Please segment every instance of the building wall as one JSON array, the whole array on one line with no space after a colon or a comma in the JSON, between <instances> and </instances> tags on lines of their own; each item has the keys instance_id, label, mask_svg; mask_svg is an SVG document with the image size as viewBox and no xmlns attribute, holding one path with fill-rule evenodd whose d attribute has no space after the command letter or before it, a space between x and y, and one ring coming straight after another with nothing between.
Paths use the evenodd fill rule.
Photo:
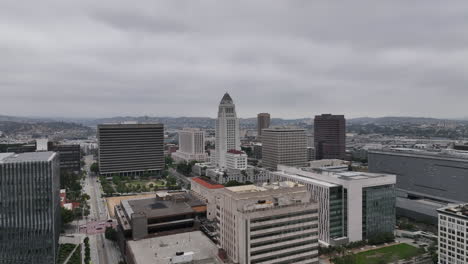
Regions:
<instances>
[{"instance_id":1,"label":"building wall","mask_svg":"<svg viewBox=\"0 0 468 264\"><path fill-rule=\"evenodd\" d=\"M262 129L264 129L269 128L270 124L270 114L268 113L259 113L257 116L257 136L260 137L261 137L262 133Z\"/></svg>"},{"instance_id":2,"label":"building wall","mask_svg":"<svg viewBox=\"0 0 468 264\"><path fill-rule=\"evenodd\" d=\"M315 116L314 123L314 144L316 153L315 158L318 159L346 159L346 126L345 119L343 115L338 115L322 114L324 115Z\"/></svg>"},{"instance_id":3,"label":"building wall","mask_svg":"<svg viewBox=\"0 0 468 264\"><path fill-rule=\"evenodd\" d=\"M141 174L147 171L161 171L164 167L163 141L164 133L164 128L162 124L118 124L114 125L99 125L98 130L99 154L99 168L101 174Z\"/></svg>"},{"instance_id":4,"label":"building wall","mask_svg":"<svg viewBox=\"0 0 468 264\"><path fill-rule=\"evenodd\" d=\"M192 154L196 154L205 153L204 147L205 145L204 136L204 132L197 129L185 129L178 132L179 138L179 151L186 153Z\"/></svg>"},{"instance_id":5,"label":"building wall","mask_svg":"<svg viewBox=\"0 0 468 264\"><path fill-rule=\"evenodd\" d=\"M466 189L468 185L468 159L459 159L409 154L394 152L390 152L370 151L368 156L369 160L369 172L376 172L397 174L397 187L411 193L425 195L429 197L443 200L464 201L468 201L468 193Z\"/></svg>"},{"instance_id":6,"label":"building wall","mask_svg":"<svg viewBox=\"0 0 468 264\"><path fill-rule=\"evenodd\" d=\"M394 224L390 225L387 223L394 223L395 219L395 203L396 197L394 184L395 180L395 175L387 175L384 177L380 177L364 179L342 179L335 177L333 172L329 172L317 173L304 171L300 169L286 166L279 166L280 172L272 172L270 175L272 181L283 180L288 180L304 184L311 193L313 200L319 202L319 217L320 227L319 232L320 240L328 244L333 244L338 243L337 240L340 232L347 237L349 242L364 240L367 232L366 225L369 221L371 227L378 226L370 231L378 229L389 230L388 227L394 228ZM373 186L377 190L370 197L369 203L377 202L381 207L363 206L367 201L364 196L364 190L373 190ZM341 231L339 227L340 222L344 226ZM336 185L340 187L335 191ZM340 220L340 209L342 214ZM340 194L336 193L341 190Z\"/></svg>"},{"instance_id":7,"label":"building wall","mask_svg":"<svg viewBox=\"0 0 468 264\"><path fill-rule=\"evenodd\" d=\"M239 121L236 114L235 106L230 96L226 93L221 101L218 111L218 117L216 121L215 128L215 138L215 165L220 168L226 168L226 155L227 151L232 149L236 150L240 150L240 142Z\"/></svg>"},{"instance_id":8,"label":"building wall","mask_svg":"<svg viewBox=\"0 0 468 264\"><path fill-rule=\"evenodd\" d=\"M468 232L468 217L460 216L456 216L449 214L441 213L439 210L439 222L438 226L439 232L438 246L439 252L439 264L464 264L468 263L468 244L467 240Z\"/></svg>"},{"instance_id":9,"label":"building wall","mask_svg":"<svg viewBox=\"0 0 468 264\"><path fill-rule=\"evenodd\" d=\"M227 153L226 156L226 168L230 169L234 169L245 170L247 167L247 155L245 154L237 154Z\"/></svg>"},{"instance_id":10,"label":"building wall","mask_svg":"<svg viewBox=\"0 0 468 264\"><path fill-rule=\"evenodd\" d=\"M373 237L383 232L386 233L393 233L396 222L396 199L395 188L390 185L385 186L380 186L368 187L363 189L363 214L364 212L363 221L363 238L368 239Z\"/></svg>"},{"instance_id":11,"label":"building wall","mask_svg":"<svg viewBox=\"0 0 468 264\"><path fill-rule=\"evenodd\" d=\"M60 172L58 155L54 154L48 161L35 161L8 163L0 163L0 263L30 264L28 263L46 264L55 263L60 232L60 199L59 195L60 187Z\"/></svg>"},{"instance_id":12,"label":"building wall","mask_svg":"<svg viewBox=\"0 0 468 264\"><path fill-rule=\"evenodd\" d=\"M307 146L305 130L301 129L264 129L262 137L262 163L263 167L276 170L278 165L299 166L305 166L307 163Z\"/></svg>"},{"instance_id":13,"label":"building wall","mask_svg":"<svg viewBox=\"0 0 468 264\"><path fill-rule=\"evenodd\" d=\"M53 151L58 152L60 157L60 169L69 171L78 172L81 170L81 152L80 145L74 145L54 144L51 148L50 150Z\"/></svg>"},{"instance_id":14,"label":"building wall","mask_svg":"<svg viewBox=\"0 0 468 264\"><path fill-rule=\"evenodd\" d=\"M305 261L302 263L318 263L318 224L317 220L318 216L317 204L310 202L310 198L303 187L286 190L272 190L254 193L245 193L237 195L232 195L226 190L219 192L216 198L217 211L216 216L218 223L219 246L224 249L231 260L235 263L258 263L266 261ZM261 210L253 209L260 198L269 201L274 201L276 197L280 199L289 198L299 199L302 203L283 205Z\"/></svg>"}]
</instances>

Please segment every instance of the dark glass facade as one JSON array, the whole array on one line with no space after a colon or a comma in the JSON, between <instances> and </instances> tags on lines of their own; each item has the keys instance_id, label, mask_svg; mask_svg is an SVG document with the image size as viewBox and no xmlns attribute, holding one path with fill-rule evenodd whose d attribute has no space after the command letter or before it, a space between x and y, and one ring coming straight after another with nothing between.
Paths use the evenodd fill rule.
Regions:
<instances>
[{"instance_id":1,"label":"dark glass facade","mask_svg":"<svg viewBox=\"0 0 468 264\"><path fill-rule=\"evenodd\" d=\"M0 263L28 264L32 263L39 264L50 264L56 262L57 249L60 229L59 171L60 173L58 154L51 152L42 152L38 153L27 153L10 156L0 160Z\"/></svg>"},{"instance_id":2,"label":"dark glass facade","mask_svg":"<svg viewBox=\"0 0 468 264\"><path fill-rule=\"evenodd\" d=\"M346 128L345 119L343 115L321 114L323 115L315 116L314 123L314 137L315 155L315 159L319 160L322 159L345 159L346 155L345 151L346 145Z\"/></svg>"},{"instance_id":3,"label":"dark glass facade","mask_svg":"<svg viewBox=\"0 0 468 264\"><path fill-rule=\"evenodd\" d=\"M384 185L373 187L363 188L362 194L363 216L362 221L363 239L368 239L381 233L393 233L396 222L396 214L395 210L396 202L396 195L394 185Z\"/></svg>"}]
</instances>

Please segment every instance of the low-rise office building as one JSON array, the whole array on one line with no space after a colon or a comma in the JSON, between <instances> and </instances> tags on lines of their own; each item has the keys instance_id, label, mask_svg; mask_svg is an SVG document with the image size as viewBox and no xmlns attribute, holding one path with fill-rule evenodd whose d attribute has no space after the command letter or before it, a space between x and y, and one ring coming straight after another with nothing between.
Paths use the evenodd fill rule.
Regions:
<instances>
[{"instance_id":1,"label":"low-rise office building","mask_svg":"<svg viewBox=\"0 0 468 264\"><path fill-rule=\"evenodd\" d=\"M243 264L278 263L318 263L318 236L317 232L318 224L318 205L310 201L310 195L305 186L291 182L281 182L272 184L266 184L262 186L248 185L224 188L216 194L216 220L218 224L219 247L232 262Z\"/></svg>"},{"instance_id":2,"label":"low-rise office building","mask_svg":"<svg viewBox=\"0 0 468 264\"><path fill-rule=\"evenodd\" d=\"M132 257L128 249L130 239L135 241L151 237L169 235L179 233L196 231L199 230L199 223L198 218L206 218L206 203L195 196L185 191L158 191L154 198L142 198L123 200L119 204L114 207L114 213L117 220L117 230L118 244L124 257L129 261Z\"/></svg>"},{"instance_id":3,"label":"low-rise office building","mask_svg":"<svg viewBox=\"0 0 468 264\"><path fill-rule=\"evenodd\" d=\"M247 153L246 155L243 151L233 150L229 150L226 154L226 168L229 169L245 170L247 167Z\"/></svg>"},{"instance_id":4,"label":"low-rise office building","mask_svg":"<svg viewBox=\"0 0 468 264\"><path fill-rule=\"evenodd\" d=\"M216 245L200 231L194 231L192 232L181 233L170 235L153 237L136 241L128 241L128 253L127 264L166 264L189 263L217 264L222 263L217 256L218 251Z\"/></svg>"},{"instance_id":5,"label":"low-rise office building","mask_svg":"<svg viewBox=\"0 0 468 264\"><path fill-rule=\"evenodd\" d=\"M317 201L319 205L319 239L323 245L336 245L368 239L383 232L393 233L395 224L395 175L358 172L332 172L307 168L298 168L286 166L278 166L278 172L270 172L270 181L282 181L286 180L296 182L305 185L312 196L312 200Z\"/></svg>"},{"instance_id":6,"label":"low-rise office building","mask_svg":"<svg viewBox=\"0 0 468 264\"><path fill-rule=\"evenodd\" d=\"M198 197L200 200L204 201L207 205L207 219L212 221L215 217L215 213L216 209L215 204L215 196L218 190L224 188L224 185L218 184L210 180L204 178L195 177L189 178L191 185L191 193Z\"/></svg>"},{"instance_id":7,"label":"low-rise office building","mask_svg":"<svg viewBox=\"0 0 468 264\"><path fill-rule=\"evenodd\" d=\"M468 262L468 204L462 204L458 205L454 205L445 207L438 209L438 213L439 223L438 222L439 232L438 246L439 250L439 264L467 264Z\"/></svg>"}]
</instances>

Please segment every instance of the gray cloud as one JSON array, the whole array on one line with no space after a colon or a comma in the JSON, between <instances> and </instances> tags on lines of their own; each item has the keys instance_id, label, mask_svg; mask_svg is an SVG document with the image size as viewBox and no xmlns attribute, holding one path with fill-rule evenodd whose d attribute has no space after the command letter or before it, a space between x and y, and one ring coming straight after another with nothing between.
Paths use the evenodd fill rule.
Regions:
<instances>
[{"instance_id":1,"label":"gray cloud","mask_svg":"<svg viewBox=\"0 0 468 264\"><path fill-rule=\"evenodd\" d=\"M23 2L19 1L2 1L0 7L0 114L85 117L127 115L184 116L216 116L217 104L225 91L230 92L242 117L254 116L258 112L269 112L276 117L308 117L324 112L343 113L350 117L367 116L402 115L445 117L465 117L468 94L468 2L455 0L449 4L434 0L424 1L350 1L346 2L322 1L136 1L56 1Z\"/></svg>"}]
</instances>

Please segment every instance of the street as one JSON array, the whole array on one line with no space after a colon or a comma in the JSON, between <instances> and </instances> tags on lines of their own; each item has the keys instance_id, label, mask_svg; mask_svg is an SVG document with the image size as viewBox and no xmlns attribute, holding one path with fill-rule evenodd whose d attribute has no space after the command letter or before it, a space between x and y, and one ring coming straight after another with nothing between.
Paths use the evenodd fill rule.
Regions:
<instances>
[{"instance_id":1,"label":"street","mask_svg":"<svg viewBox=\"0 0 468 264\"><path fill-rule=\"evenodd\" d=\"M101 187L99 183L97 183L98 177L90 172L90 167L93 162L93 156L85 156L85 165L84 169L87 171L87 175L84 188L86 193L90 194L90 218L91 218L98 222L105 222L110 219L106 204L105 199L101 198ZM105 239L104 234L100 232L94 235L90 235L91 259L92 263L107 264L116 264L121 260L119 248L111 241Z\"/></svg>"},{"instance_id":2,"label":"street","mask_svg":"<svg viewBox=\"0 0 468 264\"><path fill-rule=\"evenodd\" d=\"M189 179L184 175L178 172L174 169L173 168L169 168L169 173L170 175L175 177L179 181L183 183L183 187L185 187L186 188L190 183Z\"/></svg>"}]
</instances>

